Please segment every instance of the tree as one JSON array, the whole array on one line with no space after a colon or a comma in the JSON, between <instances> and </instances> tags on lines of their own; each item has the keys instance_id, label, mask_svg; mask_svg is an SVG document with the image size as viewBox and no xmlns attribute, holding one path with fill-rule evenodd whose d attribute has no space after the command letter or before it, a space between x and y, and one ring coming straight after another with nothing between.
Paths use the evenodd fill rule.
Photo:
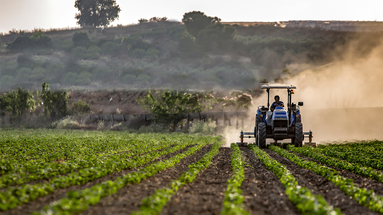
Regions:
<instances>
[{"instance_id":1,"label":"tree","mask_svg":"<svg viewBox=\"0 0 383 215\"><path fill-rule=\"evenodd\" d=\"M215 50L217 49L226 50L233 44L233 40L236 33L235 27L229 25L225 25L221 23L221 19L217 17L210 17L199 11L192 11L194 12L185 13L182 20L188 33L195 38L195 42L200 46L200 48L206 51ZM183 51L180 49L181 53Z\"/></svg>"},{"instance_id":2,"label":"tree","mask_svg":"<svg viewBox=\"0 0 383 215\"><path fill-rule=\"evenodd\" d=\"M45 110L45 115L50 114L50 116L52 121L57 117L63 117L67 115L69 109L68 108L68 104L69 96L67 92L63 91L58 91L54 92L49 90L49 86L50 85L43 81L42 86L42 92L41 96Z\"/></svg>"},{"instance_id":3,"label":"tree","mask_svg":"<svg viewBox=\"0 0 383 215\"><path fill-rule=\"evenodd\" d=\"M138 20L139 22L139 24L145 23L149 22L147 21L149 20L142 18Z\"/></svg>"},{"instance_id":4,"label":"tree","mask_svg":"<svg viewBox=\"0 0 383 215\"><path fill-rule=\"evenodd\" d=\"M184 119L183 113L187 113L200 112L204 110L204 106L202 103L202 99L200 95L179 91L165 91L161 92L157 91L154 95L151 91L148 91L148 95L141 99L138 99L138 103L146 110L153 114L157 122L173 126L172 130L174 131L181 120Z\"/></svg>"},{"instance_id":5,"label":"tree","mask_svg":"<svg viewBox=\"0 0 383 215\"><path fill-rule=\"evenodd\" d=\"M119 12L121 11L120 7L116 4L116 0L76 0L75 6L80 12L75 17L78 21L77 23L82 26L105 26L119 17Z\"/></svg>"},{"instance_id":6,"label":"tree","mask_svg":"<svg viewBox=\"0 0 383 215\"><path fill-rule=\"evenodd\" d=\"M209 17L202 12L198 11L192 11L194 12L185 13L182 20L187 30L190 34L196 38L197 38L199 33L204 29L209 26L219 22L222 20L217 17Z\"/></svg>"},{"instance_id":7,"label":"tree","mask_svg":"<svg viewBox=\"0 0 383 215\"><path fill-rule=\"evenodd\" d=\"M0 103L1 115L4 116L6 112L11 112L13 117L17 119L21 119L21 117L25 112L27 110L33 110L35 107L35 102L33 98L33 94L30 91L26 90L22 90L20 86L17 91L13 91L9 93L4 94L0 96Z\"/></svg>"}]
</instances>

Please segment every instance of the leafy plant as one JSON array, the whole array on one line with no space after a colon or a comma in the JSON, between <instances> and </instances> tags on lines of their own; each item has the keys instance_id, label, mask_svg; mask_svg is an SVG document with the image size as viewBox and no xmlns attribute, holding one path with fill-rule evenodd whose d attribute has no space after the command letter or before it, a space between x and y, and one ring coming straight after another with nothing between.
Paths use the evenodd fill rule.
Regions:
<instances>
[{"instance_id":1,"label":"leafy plant","mask_svg":"<svg viewBox=\"0 0 383 215\"><path fill-rule=\"evenodd\" d=\"M67 115L68 111L68 104L69 96L67 92L63 91L56 91L54 92L49 90L49 86L50 85L43 81L42 86L42 92L41 97L43 101L43 104L45 108L45 114L48 115L49 113L52 120L56 118L57 117L63 117Z\"/></svg>"},{"instance_id":2,"label":"leafy plant","mask_svg":"<svg viewBox=\"0 0 383 215\"><path fill-rule=\"evenodd\" d=\"M227 181L227 190L225 191L225 195L223 204L223 208L221 212L222 215L239 214L249 214L249 212L245 210L243 203L244 201L244 197L242 194L242 190L239 189L244 179L244 164L241 157L241 151L236 143L232 143L231 146L233 152L231 156L231 162L233 173L232 178Z\"/></svg>"},{"instance_id":3,"label":"leafy plant","mask_svg":"<svg viewBox=\"0 0 383 215\"><path fill-rule=\"evenodd\" d=\"M22 90L20 86L17 91L13 91L9 93L4 93L4 94L0 96L0 104L1 114L4 116L7 112L11 112L13 117L17 118L15 119L20 119L21 116L28 110L33 110L35 107L35 102L33 98L33 94L30 91L26 90Z\"/></svg>"},{"instance_id":4,"label":"leafy plant","mask_svg":"<svg viewBox=\"0 0 383 215\"><path fill-rule=\"evenodd\" d=\"M285 166L273 159L265 152L253 145L248 145L258 157L266 166L268 169L272 170L275 175L279 178L285 189L286 193L291 201L299 211L303 214L337 214L341 214L340 210L336 207L335 209L324 200L322 196L318 195L314 195L305 187L299 186L295 178L291 173ZM277 150L277 147L272 147L272 150Z\"/></svg>"},{"instance_id":5,"label":"leafy plant","mask_svg":"<svg viewBox=\"0 0 383 215\"><path fill-rule=\"evenodd\" d=\"M90 105L85 102L81 100L80 100L77 102L72 103L72 112L74 113L81 114L86 113L90 111Z\"/></svg>"},{"instance_id":6,"label":"leafy plant","mask_svg":"<svg viewBox=\"0 0 383 215\"><path fill-rule=\"evenodd\" d=\"M204 108L202 101L198 94L189 93L182 91L169 91L165 90L163 91L157 91L155 94L148 90L148 94L144 98L138 99L138 103L146 110L155 115L156 122L174 126L173 127L172 131L175 131L178 124L184 117L183 114L186 113L201 112Z\"/></svg>"},{"instance_id":7,"label":"leafy plant","mask_svg":"<svg viewBox=\"0 0 383 215\"><path fill-rule=\"evenodd\" d=\"M338 171L325 166L323 166L312 161L307 161L303 159L292 153L287 152L287 151L274 146L269 148L282 156L287 158L297 165L304 168L308 169L316 173L333 182L337 186L344 192L351 197L357 202L362 205L367 207L376 212L383 213L383 196L376 195L373 190L367 190L363 188L360 188L354 184L352 179L350 179L340 176Z\"/></svg>"}]
</instances>

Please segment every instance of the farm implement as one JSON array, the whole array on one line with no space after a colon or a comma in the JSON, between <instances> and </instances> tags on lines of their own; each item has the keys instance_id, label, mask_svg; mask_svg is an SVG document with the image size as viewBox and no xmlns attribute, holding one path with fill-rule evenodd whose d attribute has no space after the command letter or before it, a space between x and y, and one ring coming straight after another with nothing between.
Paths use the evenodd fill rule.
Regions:
<instances>
[{"instance_id":1,"label":"farm implement","mask_svg":"<svg viewBox=\"0 0 383 215\"><path fill-rule=\"evenodd\" d=\"M256 114L254 132L245 132L241 131L240 136L240 142L236 142L240 146L247 145L247 142L244 142L244 138L255 138L255 144L262 148L266 148L266 139L269 138L274 140L271 145L282 145L276 141L281 140L290 139L292 144L296 147L302 147L305 136L310 141L304 144L316 147L316 143L312 142L313 135L312 131L304 132L303 129L303 125L301 121L301 113L299 108L303 106L303 102L298 102L298 104L292 103L292 95L297 86L289 85L262 85L260 89L265 89L268 95L267 106L258 106ZM275 109L270 108L270 90L274 89L287 89L287 109L282 106L276 105Z\"/></svg>"}]
</instances>

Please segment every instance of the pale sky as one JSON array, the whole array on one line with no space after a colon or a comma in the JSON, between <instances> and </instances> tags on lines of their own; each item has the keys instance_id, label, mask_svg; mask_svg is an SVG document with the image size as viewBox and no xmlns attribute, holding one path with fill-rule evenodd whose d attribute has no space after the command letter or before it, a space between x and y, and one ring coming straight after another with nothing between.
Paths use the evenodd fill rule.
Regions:
<instances>
[{"instance_id":1,"label":"pale sky","mask_svg":"<svg viewBox=\"0 0 383 215\"><path fill-rule=\"evenodd\" d=\"M300 20L348 20L383 21L383 0L283 0L194 0L190 1L180 0L138 0L134 1L122 0L116 0L121 9L119 20L110 24L114 25L121 24L125 25L137 23L140 18L162 17L166 16L170 20L181 21L183 14L194 10L203 11L209 16L216 16L226 22L233 21L277 21ZM77 27L76 20L73 18L78 11L74 6L75 0L0 0L0 32L6 33L12 29L21 30L31 30L35 28L44 28L42 29L73 27Z\"/></svg>"}]
</instances>

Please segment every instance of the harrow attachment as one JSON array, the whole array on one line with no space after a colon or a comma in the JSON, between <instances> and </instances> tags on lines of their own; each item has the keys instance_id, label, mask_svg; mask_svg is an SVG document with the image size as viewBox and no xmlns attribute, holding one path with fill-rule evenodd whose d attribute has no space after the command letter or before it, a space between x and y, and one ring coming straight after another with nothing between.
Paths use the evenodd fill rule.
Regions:
<instances>
[{"instance_id":1,"label":"harrow attachment","mask_svg":"<svg viewBox=\"0 0 383 215\"><path fill-rule=\"evenodd\" d=\"M240 142L236 142L237 145L241 147L242 146L246 146L249 144L254 144L257 142L244 142L244 138L255 138L254 132L245 132L241 131L240 134ZM308 138L308 142L304 142L304 146L312 146L316 148L317 146L316 142L312 142L313 137L313 133L311 130L308 132L303 132L304 136L304 138ZM283 144L277 142L271 143L273 145L280 146ZM290 144L292 143L287 143Z\"/></svg>"}]
</instances>

